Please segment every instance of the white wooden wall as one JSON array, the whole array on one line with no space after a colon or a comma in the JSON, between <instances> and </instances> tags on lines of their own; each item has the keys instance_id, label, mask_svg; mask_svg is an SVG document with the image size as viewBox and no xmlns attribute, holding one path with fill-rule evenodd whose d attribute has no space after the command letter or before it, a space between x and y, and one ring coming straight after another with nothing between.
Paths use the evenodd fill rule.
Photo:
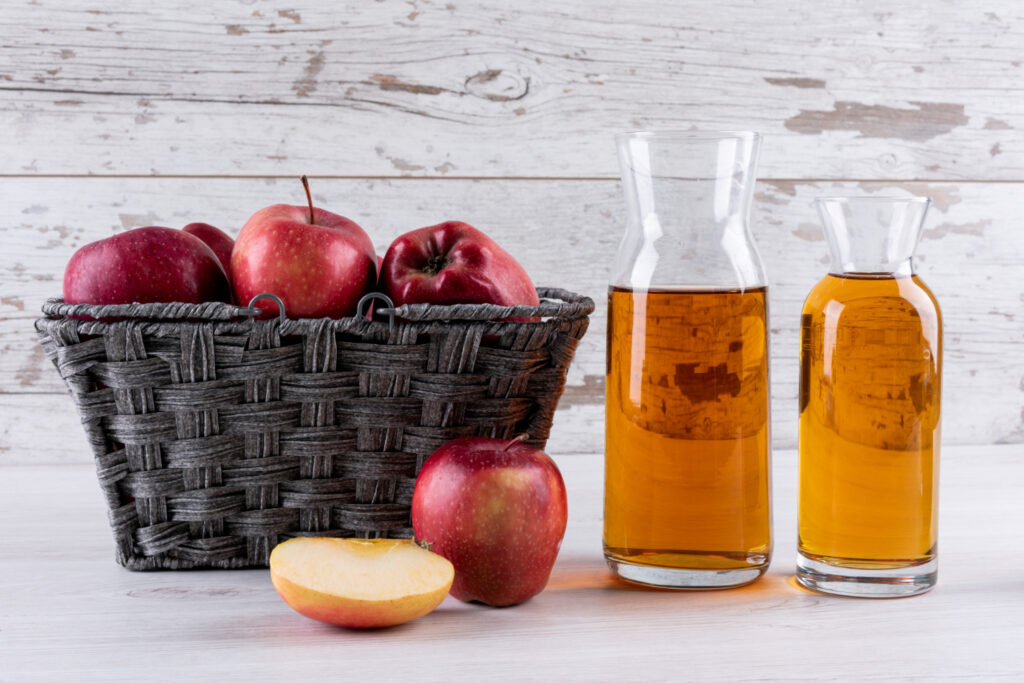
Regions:
<instances>
[{"instance_id":1,"label":"white wooden wall","mask_svg":"<svg viewBox=\"0 0 1024 683\"><path fill-rule=\"evenodd\" d=\"M548 448L554 453L600 452L603 440L604 297L608 268L624 223L612 134L635 128L755 129L765 134L753 226L771 278L774 434L777 446L795 445L798 309L807 290L825 272L827 257L810 199L825 193L926 195L935 201L919 251L919 270L938 295L947 320L943 439L954 444L1024 443L1024 4L1016 0L756 1L575 0L352 2L115 2L111 0L0 0L0 463L87 461L88 453L70 399L36 343L32 323L44 298L59 294L63 265L80 245L130 227L208 221L235 234L251 212L273 202L301 203L296 175L310 174L317 204L358 220L381 249L405 230L456 217L481 227L519 257L538 283L582 291L600 302L589 334L579 351Z\"/></svg>"}]
</instances>

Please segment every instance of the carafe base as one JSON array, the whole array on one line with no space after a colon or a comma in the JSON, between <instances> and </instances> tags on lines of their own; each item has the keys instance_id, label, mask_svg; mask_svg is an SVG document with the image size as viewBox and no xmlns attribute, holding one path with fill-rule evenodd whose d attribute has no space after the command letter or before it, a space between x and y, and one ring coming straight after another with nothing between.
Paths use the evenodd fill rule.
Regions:
<instances>
[{"instance_id":1,"label":"carafe base","mask_svg":"<svg viewBox=\"0 0 1024 683\"><path fill-rule=\"evenodd\" d=\"M769 564L769 558L764 555L757 555L758 564L747 564L730 568L702 568L670 566L660 566L629 561L621 556L605 551L605 557L608 565L615 576L628 582L653 587L683 590L712 590L739 587L752 583L764 574Z\"/></svg>"},{"instance_id":2,"label":"carafe base","mask_svg":"<svg viewBox=\"0 0 1024 683\"><path fill-rule=\"evenodd\" d=\"M817 592L850 597L879 598L891 598L906 597L927 592L934 587L937 577L937 557L926 562L902 567L878 569L842 566L818 561L798 551L796 579L801 586Z\"/></svg>"}]
</instances>

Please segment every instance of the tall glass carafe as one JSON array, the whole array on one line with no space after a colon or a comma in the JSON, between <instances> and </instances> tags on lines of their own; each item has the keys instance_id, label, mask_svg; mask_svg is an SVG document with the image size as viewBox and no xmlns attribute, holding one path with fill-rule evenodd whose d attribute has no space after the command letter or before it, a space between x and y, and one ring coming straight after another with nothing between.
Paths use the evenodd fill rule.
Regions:
<instances>
[{"instance_id":1,"label":"tall glass carafe","mask_svg":"<svg viewBox=\"0 0 1024 683\"><path fill-rule=\"evenodd\" d=\"M830 593L870 597L891 597L918 594L933 587L936 578L937 498L943 322L938 305L929 288L915 275L912 259L930 200L881 198L823 198L816 201L833 261L829 273L808 294L802 316L799 439L800 477L798 581L806 587Z\"/></svg>"},{"instance_id":2,"label":"tall glass carafe","mask_svg":"<svg viewBox=\"0 0 1024 683\"><path fill-rule=\"evenodd\" d=\"M604 554L615 575L632 582L675 588L720 588L749 584L767 569L771 552L767 291L763 267L749 231L749 210L760 138L756 133L638 132L618 136L617 143L628 212L627 228L614 264L609 293L607 344Z\"/></svg>"}]
</instances>

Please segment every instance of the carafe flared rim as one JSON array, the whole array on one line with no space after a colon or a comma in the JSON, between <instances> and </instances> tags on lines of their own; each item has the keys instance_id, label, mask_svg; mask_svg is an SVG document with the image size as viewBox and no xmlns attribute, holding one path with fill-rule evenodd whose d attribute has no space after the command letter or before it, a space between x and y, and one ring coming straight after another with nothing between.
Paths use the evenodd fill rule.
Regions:
<instances>
[{"instance_id":1,"label":"carafe flared rim","mask_svg":"<svg viewBox=\"0 0 1024 683\"><path fill-rule=\"evenodd\" d=\"M640 129L616 134L615 138L617 142L630 139L666 139L704 141L727 139L742 139L754 141L759 139L763 136L757 131L744 131L728 130L724 131L708 130L662 129Z\"/></svg>"},{"instance_id":2,"label":"carafe flared rim","mask_svg":"<svg viewBox=\"0 0 1024 683\"><path fill-rule=\"evenodd\" d=\"M819 196L812 201L821 219L825 237L831 256L831 274L863 273L888 273L896 275L912 275L914 271L912 259L923 228L926 213L932 202L928 197L873 196L854 196Z\"/></svg>"},{"instance_id":3,"label":"carafe flared rim","mask_svg":"<svg viewBox=\"0 0 1024 683\"><path fill-rule=\"evenodd\" d=\"M931 203L932 199L925 197L908 197L886 196L856 196L837 195L833 196L820 196L813 199L813 203L844 202L882 202L897 203L920 204Z\"/></svg>"}]
</instances>

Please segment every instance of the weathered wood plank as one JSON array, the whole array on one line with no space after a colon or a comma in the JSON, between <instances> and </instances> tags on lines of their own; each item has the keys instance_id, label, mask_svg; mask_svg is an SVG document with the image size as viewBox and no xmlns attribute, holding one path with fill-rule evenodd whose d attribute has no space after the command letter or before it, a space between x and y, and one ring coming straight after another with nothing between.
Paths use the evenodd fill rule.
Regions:
<instances>
[{"instance_id":1,"label":"weathered wood plank","mask_svg":"<svg viewBox=\"0 0 1024 683\"><path fill-rule=\"evenodd\" d=\"M381 253L390 239L406 230L450 218L462 218L489 232L523 262L537 283L564 286L594 297L600 306L572 368L552 444L560 453L600 450L603 438L604 304L608 269L623 227L623 210L618 183L609 181L313 180L317 203L353 217L371 232ZM23 403L22 393L58 394L63 391L59 378L38 349L31 326L44 298L59 293L63 265L79 245L126 228L146 224L182 225L192 220L207 220L234 233L254 209L279 201L296 201L295 181L226 179L95 179L9 179L0 185L0 213L11 218L0 230L5 249L0 255L0 392L12 393L0 418L5 439L47 440L55 438L38 406ZM946 443L1024 442L1024 357L1019 350L1024 342L1024 301L1019 277L1024 248L1019 231L1019 185L1002 183L915 183L889 187L892 193L919 193L936 199L919 252L919 270L938 295L946 317L945 434ZM789 447L795 443L799 312L805 294L826 269L827 257L810 199L821 194L878 193L888 186L880 183L775 183L760 184L754 212L754 229L771 281L773 419L776 444ZM65 396L55 396L47 409L71 409Z\"/></svg>"},{"instance_id":2,"label":"weathered wood plank","mask_svg":"<svg viewBox=\"0 0 1024 683\"><path fill-rule=\"evenodd\" d=\"M5 145L0 174L126 174L424 176L608 177L618 174L609 133L634 128L757 129L767 134L761 176L772 178L1024 179L1024 66L1024 6L1012 0L977 3L837 3L821 0L787 3L728 0L711 4L638 1L481 3L379 2L338 7L326 2L212 4L204 13L182 0L168 1L144 11L111 0L6 3L0 31L0 126L18 143Z\"/></svg>"}]
</instances>

